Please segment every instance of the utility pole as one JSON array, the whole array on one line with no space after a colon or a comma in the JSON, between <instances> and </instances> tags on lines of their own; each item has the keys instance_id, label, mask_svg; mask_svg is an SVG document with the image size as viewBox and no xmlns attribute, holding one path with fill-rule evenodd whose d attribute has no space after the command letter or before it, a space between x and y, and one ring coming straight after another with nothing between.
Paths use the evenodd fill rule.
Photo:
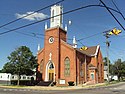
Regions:
<instances>
[{"instance_id":1,"label":"utility pole","mask_svg":"<svg viewBox=\"0 0 125 94\"><path fill-rule=\"evenodd\" d=\"M106 38L106 48L107 60L107 68L108 66L107 71L108 83L110 82L109 75L109 50L110 42L108 41L109 35L106 31L106 34L104 35Z\"/></svg>"},{"instance_id":2,"label":"utility pole","mask_svg":"<svg viewBox=\"0 0 125 94\"><path fill-rule=\"evenodd\" d=\"M110 38L110 36L115 35L119 35L122 31L118 29L114 28L112 29L104 32L102 33L106 33L104 35L106 38L106 46L107 60L107 67L108 67L107 71L108 83L110 82L109 75L109 51L110 41L108 41L108 38Z\"/></svg>"}]
</instances>

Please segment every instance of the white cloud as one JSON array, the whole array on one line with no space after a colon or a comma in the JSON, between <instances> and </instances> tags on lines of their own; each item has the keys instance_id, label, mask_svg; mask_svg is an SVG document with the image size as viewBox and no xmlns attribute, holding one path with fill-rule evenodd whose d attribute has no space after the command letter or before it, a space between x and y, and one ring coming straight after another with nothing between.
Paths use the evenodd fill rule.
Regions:
<instances>
[{"instance_id":1,"label":"white cloud","mask_svg":"<svg viewBox=\"0 0 125 94\"><path fill-rule=\"evenodd\" d=\"M34 13L34 12L28 12L24 14L19 14L19 13L17 13L15 15L18 18L21 18L24 17L23 19L29 20L29 21L34 21L34 20L37 20L37 21L42 20L48 17L49 16L42 13L38 13L38 12L36 12ZM25 16L29 14L32 14L32 15L29 15L30 16L24 17ZM32 13L33 13L33 14Z\"/></svg>"}]
</instances>

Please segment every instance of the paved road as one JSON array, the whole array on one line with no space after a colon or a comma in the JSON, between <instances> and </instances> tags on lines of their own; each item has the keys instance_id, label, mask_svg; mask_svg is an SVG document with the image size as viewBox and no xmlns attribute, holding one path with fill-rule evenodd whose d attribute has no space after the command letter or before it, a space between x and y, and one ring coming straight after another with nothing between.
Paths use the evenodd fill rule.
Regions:
<instances>
[{"instance_id":1,"label":"paved road","mask_svg":"<svg viewBox=\"0 0 125 94\"><path fill-rule=\"evenodd\" d=\"M116 85L105 87L99 87L93 88L83 89L69 90L40 90L26 89L14 89L4 88L0 88L0 94L35 94L33 93L38 94L125 94L125 82L123 82L121 83Z\"/></svg>"}]
</instances>

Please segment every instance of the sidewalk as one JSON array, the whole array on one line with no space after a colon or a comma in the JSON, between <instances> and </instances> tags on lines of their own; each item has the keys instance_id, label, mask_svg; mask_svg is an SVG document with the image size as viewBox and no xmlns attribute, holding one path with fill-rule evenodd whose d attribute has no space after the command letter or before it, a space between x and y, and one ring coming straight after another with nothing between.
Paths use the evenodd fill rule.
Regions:
<instances>
[{"instance_id":1,"label":"sidewalk","mask_svg":"<svg viewBox=\"0 0 125 94\"><path fill-rule=\"evenodd\" d=\"M50 87L40 86L0 86L2 88L14 88L23 89L27 89L40 90L69 90L82 89L91 88L95 87L99 86L97 87L101 86L105 86L107 84L105 83L98 83L100 84L88 85L84 85L72 86L62 87L58 87L54 86L52 87L48 86Z\"/></svg>"}]
</instances>

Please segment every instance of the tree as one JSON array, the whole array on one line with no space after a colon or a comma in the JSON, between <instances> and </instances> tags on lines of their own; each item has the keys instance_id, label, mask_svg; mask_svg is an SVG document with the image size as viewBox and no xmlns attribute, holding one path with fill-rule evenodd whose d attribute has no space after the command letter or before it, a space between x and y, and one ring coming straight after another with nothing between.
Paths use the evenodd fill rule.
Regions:
<instances>
[{"instance_id":1,"label":"tree","mask_svg":"<svg viewBox=\"0 0 125 94\"><path fill-rule=\"evenodd\" d=\"M34 73L33 70L37 65L37 61L35 56L33 56L33 55L29 48L25 46L22 46L18 48L9 55L11 56L8 56L9 63L8 61L4 66L2 70L4 72L15 74L19 75L18 76L18 81L17 85L19 85L20 79L20 75L24 74L28 75L32 75Z\"/></svg>"},{"instance_id":2,"label":"tree","mask_svg":"<svg viewBox=\"0 0 125 94\"><path fill-rule=\"evenodd\" d=\"M119 82L121 77L122 78L124 75L125 77L125 62L122 62L121 59L117 59L119 60L115 61L113 67L114 67L113 70L115 75L117 75Z\"/></svg>"},{"instance_id":3,"label":"tree","mask_svg":"<svg viewBox=\"0 0 125 94\"><path fill-rule=\"evenodd\" d=\"M14 64L10 63L12 62L7 62L3 67L2 71L3 73L7 73L16 74L14 72L16 71L14 67L15 67Z\"/></svg>"},{"instance_id":4,"label":"tree","mask_svg":"<svg viewBox=\"0 0 125 94\"><path fill-rule=\"evenodd\" d=\"M104 66L107 66L107 70L106 68L108 74L108 68L109 68L109 75L111 75L111 79L112 79L113 75L112 77L113 74L114 76L114 72L113 69L114 71L113 67L114 69L112 62L111 64L109 59L109 67L108 66L107 61L108 60L107 57L104 57L103 60Z\"/></svg>"},{"instance_id":5,"label":"tree","mask_svg":"<svg viewBox=\"0 0 125 94\"><path fill-rule=\"evenodd\" d=\"M3 70L0 70L0 74L2 71Z\"/></svg>"}]
</instances>

